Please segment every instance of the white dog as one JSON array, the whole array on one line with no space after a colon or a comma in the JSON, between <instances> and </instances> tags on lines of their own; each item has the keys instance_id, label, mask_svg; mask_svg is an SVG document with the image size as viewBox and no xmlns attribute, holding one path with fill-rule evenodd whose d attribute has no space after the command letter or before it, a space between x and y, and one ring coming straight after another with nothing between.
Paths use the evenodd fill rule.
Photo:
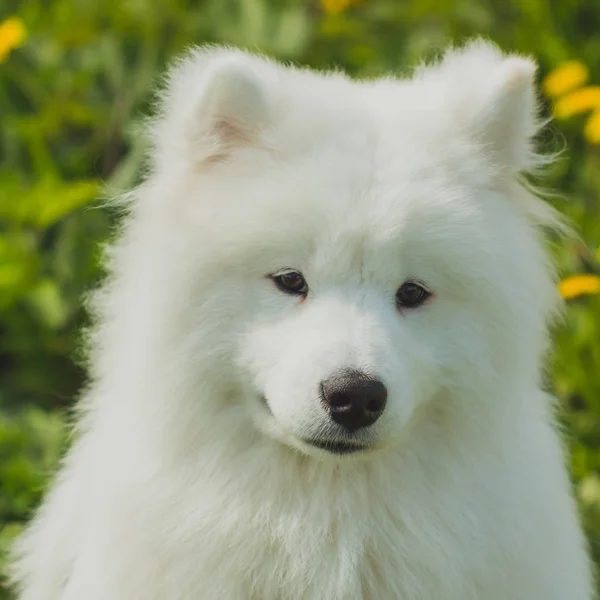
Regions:
<instances>
[{"instance_id":1,"label":"white dog","mask_svg":"<svg viewBox=\"0 0 600 600\"><path fill-rule=\"evenodd\" d=\"M518 183L519 174L540 165L531 143L538 127L531 60L504 55L487 43L477 41L404 79L353 82L340 73L322 74L284 66L231 49L195 50L172 70L161 113L152 130L152 163L148 179L132 196L129 220L112 256L112 276L97 300L98 325L91 346L92 383L82 403L77 437L53 488L17 548L15 578L24 600L590 600L593 595L589 563L552 414L552 403L539 387L548 324L559 303L539 227L558 224L553 212Z\"/></svg>"}]
</instances>

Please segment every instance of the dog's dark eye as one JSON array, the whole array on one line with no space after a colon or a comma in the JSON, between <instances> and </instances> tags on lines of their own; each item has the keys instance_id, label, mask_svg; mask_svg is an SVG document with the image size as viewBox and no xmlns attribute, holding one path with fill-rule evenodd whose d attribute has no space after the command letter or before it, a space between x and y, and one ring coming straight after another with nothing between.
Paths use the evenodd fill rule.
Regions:
<instances>
[{"instance_id":1,"label":"dog's dark eye","mask_svg":"<svg viewBox=\"0 0 600 600\"><path fill-rule=\"evenodd\" d=\"M308 285L302 274L298 271L288 270L270 276L279 290L285 293L295 295L306 296L308 292Z\"/></svg>"},{"instance_id":2,"label":"dog's dark eye","mask_svg":"<svg viewBox=\"0 0 600 600\"><path fill-rule=\"evenodd\" d=\"M396 302L399 307L406 308L414 308L423 304L431 294L431 293L420 284L412 281L407 281L399 288L396 294Z\"/></svg>"}]
</instances>

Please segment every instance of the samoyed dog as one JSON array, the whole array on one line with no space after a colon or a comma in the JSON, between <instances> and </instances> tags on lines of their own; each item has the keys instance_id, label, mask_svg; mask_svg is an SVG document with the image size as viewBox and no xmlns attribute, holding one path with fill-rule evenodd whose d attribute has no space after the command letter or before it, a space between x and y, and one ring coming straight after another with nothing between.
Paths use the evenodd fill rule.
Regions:
<instances>
[{"instance_id":1,"label":"samoyed dog","mask_svg":"<svg viewBox=\"0 0 600 600\"><path fill-rule=\"evenodd\" d=\"M535 66L529 59L504 54L481 40L448 51L438 63L417 69L411 78L355 82L340 73L315 73L222 47L194 50L171 70L158 117L151 128L153 147L148 177L131 196L124 230L111 255L112 276L96 297L97 327L91 342L91 383L81 403L76 438L50 493L16 548L15 577L21 600L588 600L593 596L589 563L549 399L540 384L549 325L559 303L541 232L559 220L519 179L540 164L531 142L539 128L534 87Z\"/></svg>"}]
</instances>

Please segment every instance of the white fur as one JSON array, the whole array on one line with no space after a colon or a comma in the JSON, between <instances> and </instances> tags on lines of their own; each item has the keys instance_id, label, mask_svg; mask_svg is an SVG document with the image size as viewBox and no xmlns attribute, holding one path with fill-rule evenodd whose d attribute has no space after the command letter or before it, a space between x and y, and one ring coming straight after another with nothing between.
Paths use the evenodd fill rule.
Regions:
<instances>
[{"instance_id":1,"label":"white fur","mask_svg":"<svg viewBox=\"0 0 600 600\"><path fill-rule=\"evenodd\" d=\"M98 325L91 346L92 385L83 400L78 435L52 490L17 547L16 576L23 600L587 600L593 595L589 565L549 400L540 389L540 372L547 341L547 325L558 304L552 274L538 231L539 215L551 214L516 182L519 173L536 165L531 143L537 128L533 62L505 55L485 42L450 51L439 64L423 67L409 80L351 81L341 74L321 74L283 66L230 49L195 50L173 70L155 127L151 174L134 196L124 232L112 255L112 276L97 298ZM370 451L338 458L303 442L307 437L335 435L318 398L319 382L341 368L362 369L382 379L389 390L384 416L359 438L373 446ZM265 275L287 267L302 270L311 289L305 301L278 291ZM410 277L423 281L434 294L421 308L397 310L394 292Z\"/></svg>"}]
</instances>

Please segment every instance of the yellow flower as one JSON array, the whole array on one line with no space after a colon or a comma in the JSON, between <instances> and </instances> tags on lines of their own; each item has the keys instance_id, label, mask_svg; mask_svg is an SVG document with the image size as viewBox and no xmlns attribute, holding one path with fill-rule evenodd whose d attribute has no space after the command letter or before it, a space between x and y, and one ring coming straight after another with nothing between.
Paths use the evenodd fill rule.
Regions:
<instances>
[{"instance_id":1,"label":"yellow flower","mask_svg":"<svg viewBox=\"0 0 600 600\"><path fill-rule=\"evenodd\" d=\"M586 294L595 294L600 293L600 276L589 274L584 274L582 275L576 275L568 277L559 283L558 288L561 295L564 299L571 299Z\"/></svg>"},{"instance_id":2,"label":"yellow flower","mask_svg":"<svg viewBox=\"0 0 600 600\"><path fill-rule=\"evenodd\" d=\"M600 107L598 107L592 114L587 121L584 131L584 135L589 142L595 144L600 144Z\"/></svg>"},{"instance_id":3,"label":"yellow flower","mask_svg":"<svg viewBox=\"0 0 600 600\"><path fill-rule=\"evenodd\" d=\"M332 15L336 15L341 13L348 8L353 4L356 4L362 0L321 0L321 5L324 11L328 14Z\"/></svg>"},{"instance_id":4,"label":"yellow flower","mask_svg":"<svg viewBox=\"0 0 600 600\"><path fill-rule=\"evenodd\" d=\"M600 86L587 86L560 98L556 103L554 109L554 114L557 119L565 119L573 115L589 111L595 108L600 108Z\"/></svg>"},{"instance_id":5,"label":"yellow flower","mask_svg":"<svg viewBox=\"0 0 600 600\"><path fill-rule=\"evenodd\" d=\"M589 74L588 68L579 61L569 61L561 65L551 72L545 79L542 85L544 91L547 96L552 98L560 96L581 86L587 81Z\"/></svg>"},{"instance_id":6,"label":"yellow flower","mask_svg":"<svg viewBox=\"0 0 600 600\"><path fill-rule=\"evenodd\" d=\"M10 17L0 23L0 63L5 61L12 50L22 45L26 37L26 29L22 20L18 17Z\"/></svg>"}]
</instances>

